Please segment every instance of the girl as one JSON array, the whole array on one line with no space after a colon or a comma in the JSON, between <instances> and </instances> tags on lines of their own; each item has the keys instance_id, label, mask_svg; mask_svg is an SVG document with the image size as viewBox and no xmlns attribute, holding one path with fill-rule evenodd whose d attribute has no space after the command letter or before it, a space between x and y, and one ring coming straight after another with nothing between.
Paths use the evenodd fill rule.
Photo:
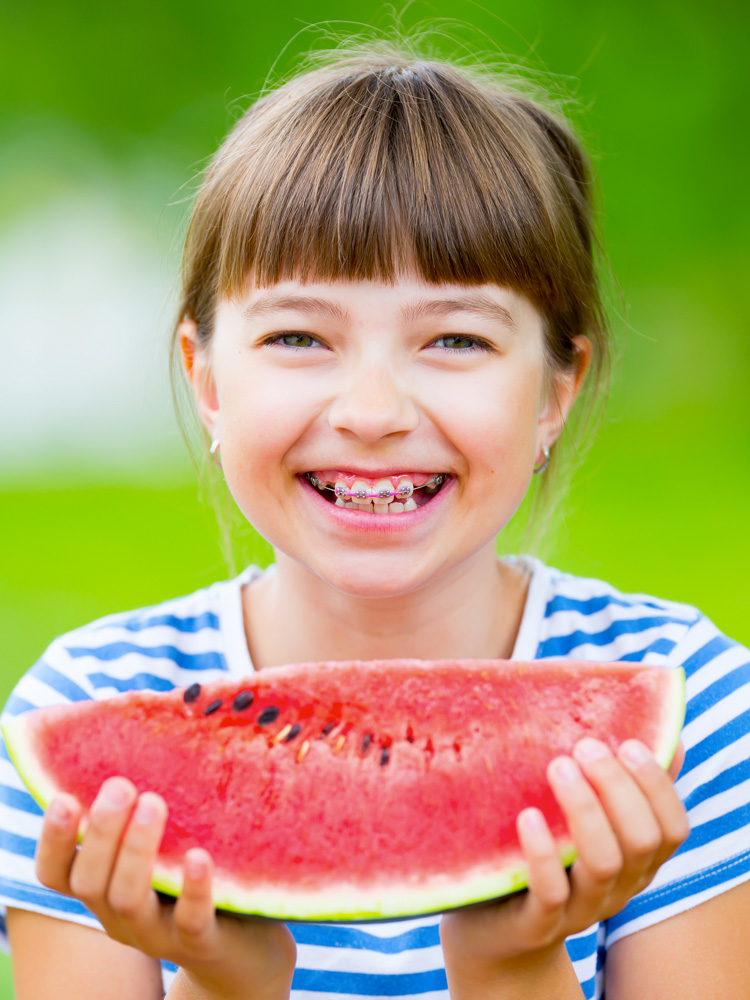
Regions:
<instances>
[{"instance_id":1,"label":"girl","mask_svg":"<svg viewBox=\"0 0 750 1000\"><path fill-rule=\"evenodd\" d=\"M749 657L695 610L566 575L529 558L497 560L494 541L518 508L535 473L549 478L559 460L556 445L587 374L596 390L606 369L608 335L594 270L590 172L585 155L563 120L500 78L375 45L298 76L251 107L218 151L200 190L187 236L176 346L204 428L238 508L275 547L275 565L154 608L112 616L58 639L16 688L6 712L142 687L167 688L297 661L406 656L619 659L686 668L689 700L683 754L667 776L638 741L627 741L615 756L591 738L553 762L547 774L579 852L569 877L561 867L542 814L529 808L518 817L518 835L529 866L529 892L504 902L388 925L286 925L217 915L211 905L211 857L199 848L186 853L184 894L164 905L150 888L152 863L167 816L163 800L116 777L103 785L80 849L76 850L78 803L60 794L42 818L7 759L3 759L3 834L0 871L19 1000L64 997L217 1000L315 995L534 998L750 997L744 958L750 925ZM374 506L335 495L384 490L406 495Z\"/></svg>"}]
</instances>

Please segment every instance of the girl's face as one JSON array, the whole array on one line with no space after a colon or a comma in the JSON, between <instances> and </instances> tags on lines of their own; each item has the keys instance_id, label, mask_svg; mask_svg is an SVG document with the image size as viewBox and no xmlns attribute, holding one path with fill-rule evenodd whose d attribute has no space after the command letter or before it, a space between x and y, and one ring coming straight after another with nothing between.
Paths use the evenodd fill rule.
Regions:
<instances>
[{"instance_id":1,"label":"girl's face","mask_svg":"<svg viewBox=\"0 0 750 1000\"><path fill-rule=\"evenodd\" d=\"M578 390L591 351L586 337L578 338L579 371L550 381L544 355L542 316L525 296L498 286L429 285L412 276L392 285L377 282L283 283L249 290L239 299L219 302L211 346L204 351L195 347L193 324L182 324L183 351L202 417L211 435L220 440L222 466L230 489L243 514L274 546L340 591L361 596L392 596L410 592L481 553L494 552L494 539L520 505L544 445L552 446ZM335 491L316 488L311 481L373 492L415 489L410 503L401 496L368 512L336 504ZM423 485L435 476L444 477L438 490Z\"/></svg>"}]
</instances>

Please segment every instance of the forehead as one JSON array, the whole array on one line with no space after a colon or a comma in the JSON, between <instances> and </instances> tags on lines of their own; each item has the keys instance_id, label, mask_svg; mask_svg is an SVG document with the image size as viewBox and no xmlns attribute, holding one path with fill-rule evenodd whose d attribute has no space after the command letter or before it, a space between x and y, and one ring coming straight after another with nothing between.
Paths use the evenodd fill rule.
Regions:
<instances>
[{"instance_id":1,"label":"forehead","mask_svg":"<svg viewBox=\"0 0 750 1000\"><path fill-rule=\"evenodd\" d=\"M486 321L515 333L530 324L535 325L541 321L541 315L527 297L516 291L496 285L429 284L415 277L405 277L394 282L340 280L315 282L284 281L274 285L262 286L248 285L236 302L247 321L261 320L280 313L291 312L319 317L342 323L350 322L375 309L377 316L386 316L404 326L414 325L426 321L465 316Z\"/></svg>"}]
</instances>

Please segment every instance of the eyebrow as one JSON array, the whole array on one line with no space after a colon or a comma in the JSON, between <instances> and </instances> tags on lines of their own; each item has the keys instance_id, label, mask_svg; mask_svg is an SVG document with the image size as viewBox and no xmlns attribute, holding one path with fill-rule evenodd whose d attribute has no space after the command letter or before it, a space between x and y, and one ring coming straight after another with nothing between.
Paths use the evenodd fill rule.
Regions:
<instances>
[{"instance_id":1,"label":"eyebrow","mask_svg":"<svg viewBox=\"0 0 750 1000\"><path fill-rule=\"evenodd\" d=\"M400 314L403 323L412 323L424 318L441 318L457 313L468 313L499 323L515 333L516 325L509 310L487 295L480 293L469 293L458 298L422 299L402 307ZM351 318L347 310L333 300L315 296L305 296L271 291L260 296L245 308L243 314L246 320L281 310L288 310L304 313L315 313L330 317L341 322L348 322Z\"/></svg>"}]
</instances>

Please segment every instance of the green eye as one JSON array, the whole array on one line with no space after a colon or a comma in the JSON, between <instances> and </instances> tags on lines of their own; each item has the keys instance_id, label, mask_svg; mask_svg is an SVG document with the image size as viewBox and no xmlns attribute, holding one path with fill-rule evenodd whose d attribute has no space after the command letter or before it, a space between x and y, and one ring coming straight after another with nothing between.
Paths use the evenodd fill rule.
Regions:
<instances>
[{"instance_id":1,"label":"green eye","mask_svg":"<svg viewBox=\"0 0 750 1000\"><path fill-rule=\"evenodd\" d=\"M278 340L283 346L295 348L303 348L312 346L315 342L313 337L305 333L288 333L279 336Z\"/></svg>"},{"instance_id":2,"label":"green eye","mask_svg":"<svg viewBox=\"0 0 750 1000\"><path fill-rule=\"evenodd\" d=\"M461 351L470 351L478 349L487 349L486 345L477 338L469 336L457 335L446 335L436 339L431 346L437 347L442 349L456 352Z\"/></svg>"}]
</instances>

